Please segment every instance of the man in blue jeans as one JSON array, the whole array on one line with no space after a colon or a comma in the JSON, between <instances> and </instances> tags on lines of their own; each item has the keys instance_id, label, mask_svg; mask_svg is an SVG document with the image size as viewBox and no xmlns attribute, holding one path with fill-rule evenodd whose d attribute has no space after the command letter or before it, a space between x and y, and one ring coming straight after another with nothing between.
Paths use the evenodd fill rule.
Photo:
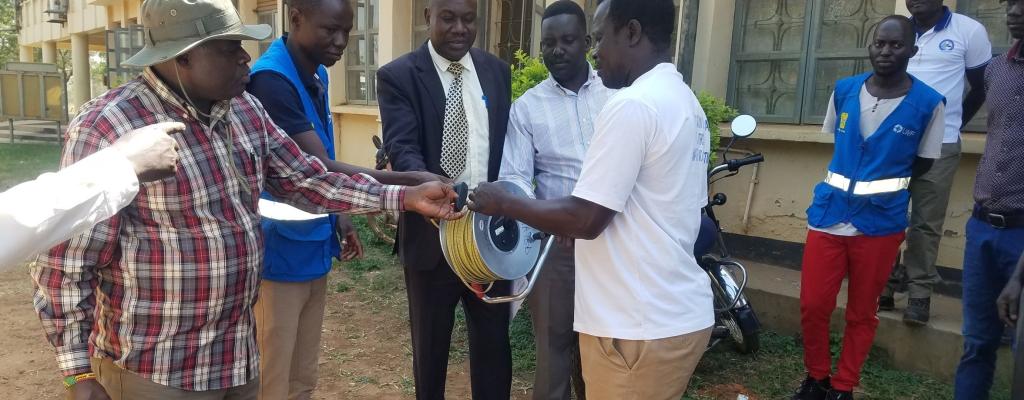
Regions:
<instances>
[{"instance_id":1,"label":"man in blue jeans","mask_svg":"<svg viewBox=\"0 0 1024 400\"><path fill-rule=\"evenodd\" d=\"M1008 53L994 58L986 71L985 81L989 113L986 147L978 168L974 193L976 204L966 229L967 238L963 270L963 324L964 349L955 377L955 400L986 400L992 384L997 352L1004 327L996 307L997 296L1010 279L1016 264L1024 249L1024 145L1024 57L1021 53L1021 40L1024 36L1024 0L1006 0L1008 29L1016 42Z\"/></svg>"}]
</instances>

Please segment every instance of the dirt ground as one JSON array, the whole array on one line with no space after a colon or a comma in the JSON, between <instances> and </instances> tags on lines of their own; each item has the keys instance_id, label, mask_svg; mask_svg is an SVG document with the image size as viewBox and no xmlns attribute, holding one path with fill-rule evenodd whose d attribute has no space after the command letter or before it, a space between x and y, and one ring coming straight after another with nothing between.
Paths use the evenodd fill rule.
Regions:
<instances>
[{"instance_id":1,"label":"dirt ground","mask_svg":"<svg viewBox=\"0 0 1024 400\"><path fill-rule=\"evenodd\" d=\"M404 296L373 296L358 287L350 288L351 282L345 271L336 270L332 275L323 334L319 385L314 399L413 399L414 388L411 369L411 351L408 328L404 311ZM26 267L0 273L0 357L0 392L5 400L63 399L64 390L60 382L52 349L46 340L32 306L32 287ZM449 368L447 398L470 399L468 365L464 357L455 356ZM528 384L517 379L514 385L513 399L526 399L529 395Z\"/></svg>"}]
</instances>

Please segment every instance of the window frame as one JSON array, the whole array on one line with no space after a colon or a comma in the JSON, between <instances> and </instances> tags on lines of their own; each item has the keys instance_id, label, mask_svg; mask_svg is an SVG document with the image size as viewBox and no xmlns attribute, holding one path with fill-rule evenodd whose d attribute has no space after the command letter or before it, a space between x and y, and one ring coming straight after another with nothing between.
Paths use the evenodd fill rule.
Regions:
<instances>
[{"instance_id":1,"label":"window frame","mask_svg":"<svg viewBox=\"0 0 1024 400\"><path fill-rule=\"evenodd\" d=\"M728 79L727 102L730 106L737 107L740 62L748 61L798 61L797 80L794 95L798 97L792 115L763 115L752 113L758 120L769 123L805 125L820 125L824 120L824 115L812 114L816 100L814 95L818 78L816 74L820 63L832 60L852 60L857 62L855 69L864 70L868 64L866 44L853 48L847 48L831 51L823 51L818 49L823 29L824 13L827 7L822 1L805 0L803 26L799 51L754 53L755 52L740 52L745 33L743 29L748 9L745 3L756 0L737 0L734 22L732 45L732 60ZM868 28L870 32L877 25L877 20ZM838 76L834 79L844 78L846 76ZM859 0L865 2L874 0Z\"/></svg>"},{"instance_id":2,"label":"window frame","mask_svg":"<svg viewBox=\"0 0 1024 400\"><path fill-rule=\"evenodd\" d=\"M107 85L112 88L119 86L142 72L143 68L132 67L122 65L121 61L126 60L139 52L145 45L144 31L142 25L138 24L133 24L126 27L110 29L105 32L106 49L105 53L107 64L107 69L106 73L107 81ZM120 32L126 32L127 43L122 43ZM118 54L123 54L123 59L118 59Z\"/></svg>"},{"instance_id":3,"label":"window frame","mask_svg":"<svg viewBox=\"0 0 1024 400\"><path fill-rule=\"evenodd\" d=\"M357 14L355 18L356 23L349 35L349 46L357 45L360 38L366 38L366 63L349 64L350 58L354 56L353 52L347 51L345 55L344 66L346 73L344 84L347 103L359 105L376 105L376 72L379 66L379 55L377 48L379 44L380 18L379 0L355 0L352 5L354 10ZM349 84L354 73L357 77L360 72L366 75L366 94L365 98L358 97L353 91ZM364 29L360 30L358 24L360 10L359 2L365 2L364 12L367 24Z\"/></svg>"},{"instance_id":4,"label":"window frame","mask_svg":"<svg viewBox=\"0 0 1024 400\"><path fill-rule=\"evenodd\" d=\"M257 24L268 24L271 28L271 35L264 39L257 41L257 54L255 58L262 56L274 41L278 38L276 21L278 17L278 13L276 9L272 10L261 10L255 12ZM267 18L267 20L260 20L263 18Z\"/></svg>"}]
</instances>

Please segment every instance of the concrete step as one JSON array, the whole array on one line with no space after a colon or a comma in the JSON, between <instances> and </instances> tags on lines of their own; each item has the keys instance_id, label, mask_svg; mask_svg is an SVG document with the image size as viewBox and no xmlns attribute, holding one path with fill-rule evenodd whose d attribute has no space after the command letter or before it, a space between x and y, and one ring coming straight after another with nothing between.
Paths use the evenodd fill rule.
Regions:
<instances>
[{"instance_id":1,"label":"concrete step","mask_svg":"<svg viewBox=\"0 0 1024 400\"><path fill-rule=\"evenodd\" d=\"M878 313L880 322L874 344L885 352L895 367L910 371L924 373L946 382L952 382L961 353L963 343L961 333L962 311L959 299L939 295L933 296L931 306L932 318L926 327L910 327L902 322L902 309L906 304L905 296L896 295L897 311ZM782 333L795 335L800 333L799 293L800 289L800 271L744 260L740 260L750 273L746 294L764 325L769 329ZM1008 347L1004 346L999 350L996 379L1005 385L1009 384L1012 371L1012 355ZM831 322L833 332L840 332L845 324L843 317L847 303L845 280Z\"/></svg>"}]
</instances>

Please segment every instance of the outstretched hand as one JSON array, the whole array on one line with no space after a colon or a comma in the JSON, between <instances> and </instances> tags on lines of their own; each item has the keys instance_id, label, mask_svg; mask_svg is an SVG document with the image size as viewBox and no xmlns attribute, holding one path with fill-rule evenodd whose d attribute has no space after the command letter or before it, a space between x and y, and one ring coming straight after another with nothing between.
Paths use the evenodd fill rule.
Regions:
<instances>
[{"instance_id":1,"label":"outstretched hand","mask_svg":"<svg viewBox=\"0 0 1024 400\"><path fill-rule=\"evenodd\" d=\"M480 183L468 196L469 202L468 202L470 210L479 213L487 215L503 215L503 207L511 195L502 186L496 183Z\"/></svg>"},{"instance_id":2,"label":"outstretched hand","mask_svg":"<svg viewBox=\"0 0 1024 400\"><path fill-rule=\"evenodd\" d=\"M160 180L174 175L178 165L178 146L176 140L169 135L182 132L186 129L185 124L178 122L163 122L141 127L130 132L113 143L111 147L123 154L133 166L136 174L141 182Z\"/></svg>"},{"instance_id":3,"label":"outstretched hand","mask_svg":"<svg viewBox=\"0 0 1024 400\"><path fill-rule=\"evenodd\" d=\"M430 218L449 220L455 220L463 217L467 212L455 210L453 203L457 199L457 194L451 185L435 181L408 188L405 195L404 201L406 210L416 212Z\"/></svg>"}]
</instances>

